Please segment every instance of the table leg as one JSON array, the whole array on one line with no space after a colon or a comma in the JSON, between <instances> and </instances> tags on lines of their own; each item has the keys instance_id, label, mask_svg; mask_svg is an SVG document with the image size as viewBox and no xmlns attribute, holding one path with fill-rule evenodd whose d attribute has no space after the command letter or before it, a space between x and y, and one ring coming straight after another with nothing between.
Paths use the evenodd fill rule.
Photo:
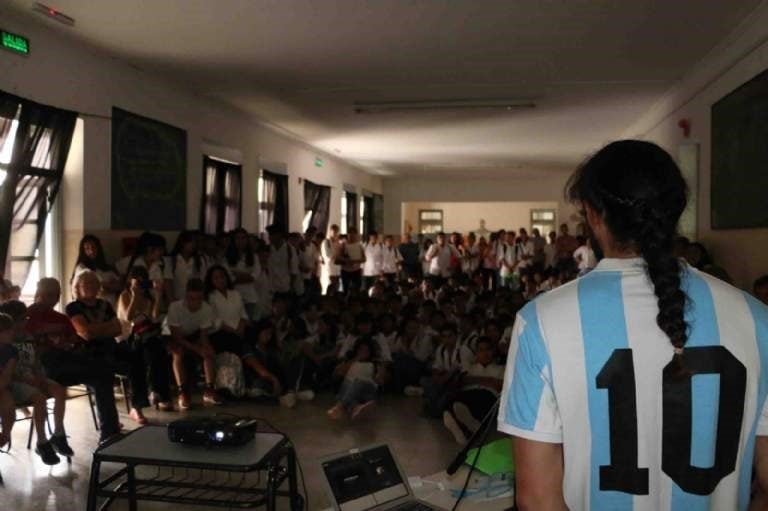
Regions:
<instances>
[{"instance_id":1,"label":"table leg","mask_svg":"<svg viewBox=\"0 0 768 511\"><path fill-rule=\"evenodd\" d=\"M276 495L277 491L276 484L276 474L278 467L274 465L270 465L267 472L268 474L265 491L266 491L266 511L276 511Z\"/></svg>"},{"instance_id":2,"label":"table leg","mask_svg":"<svg viewBox=\"0 0 768 511\"><path fill-rule=\"evenodd\" d=\"M92 462L89 485L87 504L87 511L96 511L97 497L98 488L100 483L100 461L93 460Z\"/></svg>"},{"instance_id":3,"label":"table leg","mask_svg":"<svg viewBox=\"0 0 768 511\"><path fill-rule=\"evenodd\" d=\"M289 483L290 505L291 511L303 511L303 498L300 500L298 489L298 485L296 461L296 454L295 450L292 446L287 449L286 457Z\"/></svg>"},{"instance_id":4,"label":"table leg","mask_svg":"<svg viewBox=\"0 0 768 511\"><path fill-rule=\"evenodd\" d=\"M127 479L128 491L129 507L129 511L137 511L136 491L135 478L135 465L129 465L127 468Z\"/></svg>"}]
</instances>

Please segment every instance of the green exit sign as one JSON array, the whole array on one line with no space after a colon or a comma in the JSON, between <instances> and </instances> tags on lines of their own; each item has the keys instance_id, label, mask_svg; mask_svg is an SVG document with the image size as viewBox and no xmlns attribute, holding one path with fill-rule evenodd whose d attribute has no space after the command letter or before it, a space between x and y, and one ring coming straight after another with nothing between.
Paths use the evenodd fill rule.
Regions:
<instances>
[{"instance_id":1,"label":"green exit sign","mask_svg":"<svg viewBox=\"0 0 768 511\"><path fill-rule=\"evenodd\" d=\"M315 160L315 166L318 167L323 167L324 163L322 158L316 157Z\"/></svg>"},{"instance_id":2,"label":"green exit sign","mask_svg":"<svg viewBox=\"0 0 768 511\"><path fill-rule=\"evenodd\" d=\"M0 36L3 48L22 55L29 55L30 49L29 40L21 35L15 34L4 30L0 30Z\"/></svg>"}]
</instances>

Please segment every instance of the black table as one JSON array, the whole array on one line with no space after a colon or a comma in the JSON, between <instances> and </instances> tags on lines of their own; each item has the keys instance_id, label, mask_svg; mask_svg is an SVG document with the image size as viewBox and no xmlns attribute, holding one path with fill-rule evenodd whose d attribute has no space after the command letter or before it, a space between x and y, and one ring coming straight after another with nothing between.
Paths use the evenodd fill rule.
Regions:
<instances>
[{"instance_id":1,"label":"black table","mask_svg":"<svg viewBox=\"0 0 768 511\"><path fill-rule=\"evenodd\" d=\"M87 511L96 511L99 497L107 498L100 509L107 509L116 498L129 499L129 510L136 511L139 500L233 508L251 508L262 506L271 511L275 510L277 496L289 498L291 511L302 511L304 502L303 497L298 493L295 452L289 439L280 433L259 428L254 439L244 446L207 448L170 443L164 426L144 426L100 447L93 453L87 507ZM122 466L119 471L101 479L102 463L114 463ZM141 472L156 472L150 477L137 472L137 467L142 467ZM288 491L279 489L287 479Z\"/></svg>"}]
</instances>

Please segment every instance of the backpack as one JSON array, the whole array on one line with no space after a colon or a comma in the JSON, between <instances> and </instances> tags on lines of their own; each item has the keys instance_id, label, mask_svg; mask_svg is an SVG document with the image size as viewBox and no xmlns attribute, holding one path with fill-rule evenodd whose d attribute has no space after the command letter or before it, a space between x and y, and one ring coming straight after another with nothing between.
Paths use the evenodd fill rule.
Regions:
<instances>
[{"instance_id":1,"label":"backpack","mask_svg":"<svg viewBox=\"0 0 768 511\"><path fill-rule=\"evenodd\" d=\"M231 394L234 398L241 398L245 392L245 382L243 368L240 358L233 354L228 352L217 354L216 360L217 369L215 383L215 388L225 390Z\"/></svg>"}]
</instances>

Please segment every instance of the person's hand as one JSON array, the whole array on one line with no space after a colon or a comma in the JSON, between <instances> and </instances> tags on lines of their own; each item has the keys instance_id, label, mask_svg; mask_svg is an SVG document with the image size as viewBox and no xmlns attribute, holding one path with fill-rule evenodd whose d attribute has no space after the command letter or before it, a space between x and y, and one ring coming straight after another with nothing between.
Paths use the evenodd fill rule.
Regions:
<instances>
[{"instance_id":1,"label":"person's hand","mask_svg":"<svg viewBox=\"0 0 768 511\"><path fill-rule=\"evenodd\" d=\"M141 284L139 280L137 279L131 279L130 282L130 288L129 288L132 294L137 294L141 289Z\"/></svg>"}]
</instances>

